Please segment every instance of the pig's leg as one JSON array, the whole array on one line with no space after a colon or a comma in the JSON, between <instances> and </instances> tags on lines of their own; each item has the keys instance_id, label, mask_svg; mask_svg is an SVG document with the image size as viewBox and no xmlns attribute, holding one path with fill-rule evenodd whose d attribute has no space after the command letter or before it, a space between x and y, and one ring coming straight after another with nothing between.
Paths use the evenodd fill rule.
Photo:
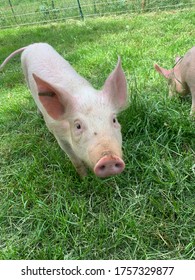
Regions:
<instances>
[{"instance_id":1,"label":"pig's leg","mask_svg":"<svg viewBox=\"0 0 195 280\"><path fill-rule=\"evenodd\" d=\"M37 108L37 114L42 117L42 113L38 107Z\"/></svg>"},{"instance_id":2,"label":"pig's leg","mask_svg":"<svg viewBox=\"0 0 195 280\"><path fill-rule=\"evenodd\" d=\"M168 97L171 99L172 98L176 95L175 85L171 83L172 84L169 84L168 88L169 86L169 93Z\"/></svg>"},{"instance_id":3,"label":"pig's leg","mask_svg":"<svg viewBox=\"0 0 195 280\"><path fill-rule=\"evenodd\" d=\"M57 139L58 142L60 146L65 152L67 154L75 168L78 173L81 177L83 177L87 175L87 169L83 161L80 160L75 154L71 147L67 142Z\"/></svg>"},{"instance_id":4,"label":"pig's leg","mask_svg":"<svg viewBox=\"0 0 195 280\"><path fill-rule=\"evenodd\" d=\"M192 99L192 103L190 115L195 117L195 87L193 91L191 91Z\"/></svg>"}]
</instances>

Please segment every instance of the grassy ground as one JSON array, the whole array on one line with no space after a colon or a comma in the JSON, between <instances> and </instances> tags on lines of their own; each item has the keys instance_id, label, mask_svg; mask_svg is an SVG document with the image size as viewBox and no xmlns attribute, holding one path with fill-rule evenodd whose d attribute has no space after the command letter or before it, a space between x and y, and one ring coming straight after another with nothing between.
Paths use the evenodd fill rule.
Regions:
<instances>
[{"instance_id":1,"label":"grassy ground","mask_svg":"<svg viewBox=\"0 0 195 280\"><path fill-rule=\"evenodd\" d=\"M190 98L169 100L167 96L167 84L153 69L153 63L157 62L167 68L172 66L176 54L184 54L195 42L195 15L193 11L149 14L132 17L125 16L88 20L84 22L74 21L46 26L3 30L0 34L0 62L15 49L33 42L46 41L52 45L84 76L97 88L101 87L108 74L116 63L117 55L121 55L131 95L130 107L118 117L122 126L124 158L127 167L121 175L103 180L97 178L91 173L84 180L80 180L72 165L58 146L54 138L47 130L41 118L37 115L35 106L25 84L18 57L13 59L0 75L0 199L0 259L195 259L195 167L195 123L189 116L191 103Z\"/></svg>"},{"instance_id":2,"label":"grassy ground","mask_svg":"<svg viewBox=\"0 0 195 280\"><path fill-rule=\"evenodd\" d=\"M28 25L32 24L41 23L63 21L68 18L79 18L83 17L86 18L90 16L98 15L101 16L107 14L118 13L116 14L125 13L139 13L143 12L175 9L190 8L195 7L195 3L194 0L184 0L180 1L176 0L155 0L151 1L147 0L111 0L107 1L103 0L79 0L80 8L76 0L8 0L0 0L0 28L11 27L22 25Z\"/></svg>"}]
</instances>

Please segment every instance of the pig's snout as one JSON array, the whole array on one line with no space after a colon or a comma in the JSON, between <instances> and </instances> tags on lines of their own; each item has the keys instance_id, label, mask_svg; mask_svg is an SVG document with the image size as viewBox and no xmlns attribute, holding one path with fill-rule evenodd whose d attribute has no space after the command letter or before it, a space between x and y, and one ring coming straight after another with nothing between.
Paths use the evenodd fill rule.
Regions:
<instances>
[{"instance_id":1,"label":"pig's snout","mask_svg":"<svg viewBox=\"0 0 195 280\"><path fill-rule=\"evenodd\" d=\"M120 158L116 156L104 156L97 162L94 168L94 173L99 177L105 178L106 177L114 175L119 174L124 170L125 166L125 165L124 161Z\"/></svg>"}]
</instances>

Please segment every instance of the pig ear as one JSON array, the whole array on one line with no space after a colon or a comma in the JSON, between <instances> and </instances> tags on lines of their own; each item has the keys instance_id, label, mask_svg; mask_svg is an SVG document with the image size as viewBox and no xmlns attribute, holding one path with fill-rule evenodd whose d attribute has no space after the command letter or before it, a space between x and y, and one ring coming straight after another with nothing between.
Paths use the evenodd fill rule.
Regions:
<instances>
[{"instance_id":1,"label":"pig ear","mask_svg":"<svg viewBox=\"0 0 195 280\"><path fill-rule=\"evenodd\" d=\"M154 67L156 70L158 72L162 75L167 79L169 79L170 78L171 70L168 70L159 66L158 64L155 64Z\"/></svg>"},{"instance_id":2,"label":"pig ear","mask_svg":"<svg viewBox=\"0 0 195 280\"><path fill-rule=\"evenodd\" d=\"M47 82L43 80L39 77L33 73L33 77L36 83L38 89L38 93L39 99L45 109L50 116L51 117L56 120L61 118L65 112L67 108L68 103L72 102L71 101L70 95L67 93L64 94L64 90L62 95L61 91L54 86Z\"/></svg>"},{"instance_id":3,"label":"pig ear","mask_svg":"<svg viewBox=\"0 0 195 280\"><path fill-rule=\"evenodd\" d=\"M180 56L176 56L175 59L175 63L176 63L182 58Z\"/></svg>"},{"instance_id":4,"label":"pig ear","mask_svg":"<svg viewBox=\"0 0 195 280\"><path fill-rule=\"evenodd\" d=\"M106 80L103 87L103 91L102 91L105 96L107 95L117 107L119 109L120 109L124 108L127 104L127 84L124 72L121 65L121 60L119 56L118 61L118 62L114 70L113 71Z\"/></svg>"}]
</instances>

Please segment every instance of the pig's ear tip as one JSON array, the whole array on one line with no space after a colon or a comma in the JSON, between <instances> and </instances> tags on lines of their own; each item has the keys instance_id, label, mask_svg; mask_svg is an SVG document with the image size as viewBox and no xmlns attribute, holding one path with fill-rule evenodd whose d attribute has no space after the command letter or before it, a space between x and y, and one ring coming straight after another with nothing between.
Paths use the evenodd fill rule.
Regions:
<instances>
[{"instance_id":1,"label":"pig's ear tip","mask_svg":"<svg viewBox=\"0 0 195 280\"><path fill-rule=\"evenodd\" d=\"M34 73L32 73L32 75L35 81L39 80L39 77Z\"/></svg>"},{"instance_id":2,"label":"pig's ear tip","mask_svg":"<svg viewBox=\"0 0 195 280\"><path fill-rule=\"evenodd\" d=\"M38 83L42 80L38 77L40 76L38 76L34 73L32 73L33 78L37 84Z\"/></svg>"},{"instance_id":3,"label":"pig's ear tip","mask_svg":"<svg viewBox=\"0 0 195 280\"><path fill-rule=\"evenodd\" d=\"M118 64L121 63L121 58L119 54L118 57Z\"/></svg>"}]
</instances>

